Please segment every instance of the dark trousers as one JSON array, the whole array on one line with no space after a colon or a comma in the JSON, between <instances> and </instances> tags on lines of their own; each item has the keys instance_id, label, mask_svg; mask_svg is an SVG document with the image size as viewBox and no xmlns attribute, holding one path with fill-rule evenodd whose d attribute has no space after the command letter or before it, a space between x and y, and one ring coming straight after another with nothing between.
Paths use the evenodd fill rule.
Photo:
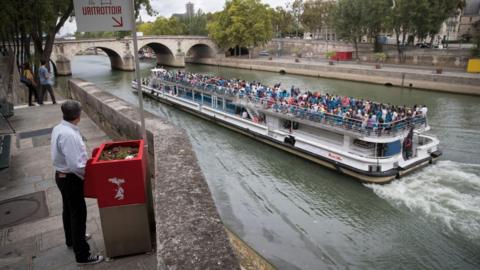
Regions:
<instances>
[{"instance_id":1,"label":"dark trousers","mask_svg":"<svg viewBox=\"0 0 480 270\"><path fill-rule=\"evenodd\" d=\"M41 91L40 98L43 105L43 103L45 96L47 90L50 95L51 99L54 105L56 102L52 87L50 84L44 84L46 85L41 85Z\"/></svg>"},{"instance_id":2,"label":"dark trousers","mask_svg":"<svg viewBox=\"0 0 480 270\"><path fill-rule=\"evenodd\" d=\"M38 95L36 87L32 84L26 84L29 90L29 97L28 101L30 106L33 105L32 100L32 95L35 99L35 100L38 104L42 104L43 102L44 101L40 101Z\"/></svg>"},{"instance_id":3,"label":"dark trousers","mask_svg":"<svg viewBox=\"0 0 480 270\"><path fill-rule=\"evenodd\" d=\"M63 204L63 222L66 241L67 246L73 246L73 248L77 262L84 261L90 254L90 248L85 239L87 211L84 196L84 181L74 174L65 174L56 172L55 177L57 185L61 192Z\"/></svg>"}]
</instances>

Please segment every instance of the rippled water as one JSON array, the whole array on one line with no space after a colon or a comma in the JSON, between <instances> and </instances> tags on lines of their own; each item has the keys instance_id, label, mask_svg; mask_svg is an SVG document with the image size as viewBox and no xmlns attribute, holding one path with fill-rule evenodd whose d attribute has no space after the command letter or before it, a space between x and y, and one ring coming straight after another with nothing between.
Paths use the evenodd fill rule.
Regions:
<instances>
[{"instance_id":1,"label":"rippled water","mask_svg":"<svg viewBox=\"0 0 480 270\"><path fill-rule=\"evenodd\" d=\"M258 142L209 122L151 100L146 99L145 108L187 130L203 171L214 196L215 201L224 222L254 248L281 269L480 269L480 120L476 115L480 98L474 97L404 89L289 75L282 76L272 73L202 66L188 66L190 70L271 83L281 82L285 85L294 85L315 90L323 90L332 93L345 94L398 104L425 103L429 108L429 119L433 133L439 137L444 154L443 160L432 166L388 185L362 185L350 177L342 175ZM129 90L133 73L111 71L108 58L97 56L76 57L72 63L73 74L94 82L108 91L135 104L136 96ZM146 75L151 64L143 64L143 71ZM66 80L60 77L58 87L63 88Z\"/></svg>"},{"instance_id":2,"label":"rippled water","mask_svg":"<svg viewBox=\"0 0 480 270\"><path fill-rule=\"evenodd\" d=\"M385 186L366 185L373 189L375 193L389 201L396 206L405 208L412 212L424 217L427 220L432 220L444 225L446 232L454 232L467 237L474 241L480 241L480 165L476 164L464 164L451 161L441 161L436 164L408 177Z\"/></svg>"}]
</instances>

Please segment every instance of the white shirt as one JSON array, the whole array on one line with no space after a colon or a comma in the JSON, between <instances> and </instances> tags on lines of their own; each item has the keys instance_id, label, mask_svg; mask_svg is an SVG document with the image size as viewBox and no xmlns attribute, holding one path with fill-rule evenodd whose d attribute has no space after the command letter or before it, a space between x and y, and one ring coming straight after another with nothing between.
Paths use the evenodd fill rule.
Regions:
<instances>
[{"instance_id":1,"label":"white shirt","mask_svg":"<svg viewBox=\"0 0 480 270\"><path fill-rule=\"evenodd\" d=\"M85 167L87 160L87 154L86 147L82 139L81 135L77 126L66 121L63 121L53 128L51 140L51 152L53 164L56 171L67 173L73 173L82 179L83 179L85 172Z\"/></svg>"},{"instance_id":2,"label":"white shirt","mask_svg":"<svg viewBox=\"0 0 480 270\"><path fill-rule=\"evenodd\" d=\"M429 109L425 106L421 108L422 115L425 117L427 114L428 110Z\"/></svg>"}]
</instances>

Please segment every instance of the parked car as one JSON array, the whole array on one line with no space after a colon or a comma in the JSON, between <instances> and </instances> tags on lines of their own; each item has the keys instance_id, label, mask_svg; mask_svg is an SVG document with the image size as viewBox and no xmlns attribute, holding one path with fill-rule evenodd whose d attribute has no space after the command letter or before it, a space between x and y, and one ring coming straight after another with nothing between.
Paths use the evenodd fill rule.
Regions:
<instances>
[{"instance_id":1,"label":"parked car","mask_svg":"<svg viewBox=\"0 0 480 270\"><path fill-rule=\"evenodd\" d=\"M269 52L264 50L259 52L259 56L269 56Z\"/></svg>"},{"instance_id":2,"label":"parked car","mask_svg":"<svg viewBox=\"0 0 480 270\"><path fill-rule=\"evenodd\" d=\"M434 44L430 45L432 44L425 42L421 42L423 43L417 43L415 46L419 48L439 48L439 45L438 44Z\"/></svg>"}]
</instances>

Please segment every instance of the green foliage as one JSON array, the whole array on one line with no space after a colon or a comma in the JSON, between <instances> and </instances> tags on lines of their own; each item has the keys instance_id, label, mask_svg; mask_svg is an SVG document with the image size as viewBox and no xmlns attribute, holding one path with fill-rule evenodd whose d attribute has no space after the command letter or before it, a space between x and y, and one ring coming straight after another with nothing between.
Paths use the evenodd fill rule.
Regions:
<instances>
[{"instance_id":1,"label":"green foliage","mask_svg":"<svg viewBox=\"0 0 480 270\"><path fill-rule=\"evenodd\" d=\"M298 37L303 34L304 31L301 24L301 13L302 15L304 9L304 5L303 0L294 0L291 4L287 4L287 7L290 6L290 13L292 14L294 25L295 33L295 37Z\"/></svg>"},{"instance_id":2,"label":"green foliage","mask_svg":"<svg viewBox=\"0 0 480 270\"><path fill-rule=\"evenodd\" d=\"M336 55L336 51L328 51L326 52L325 53L325 57L330 60L332 57Z\"/></svg>"},{"instance_id":3,"label":"green foliage","mask_svg":"<svg viewBox=\"0 0 480 270\"><path fill-rule=\"evenodd\" d=\"M331 12L335 6L335 4L333 1L315 0L305 2L303 8L303 12L300 16L300 19L303 26L315 36L315 34L320 32L323 26L328 23Z\"/></svg>"},{"instance_id":4,"label":"green foliage","mask_svg":"<svg viewBox=\"0 0 480 270\"><path fill-rule=\"evenodd\" d=\"M356 59L358 59L358 45L361 41L362 37L368 33L367 29L366 16L366 7L364 4L364 0L339 0L336 7L333 12L333 24L336 30L337 36L345 40L353 42L355 47L356 55Z\"/></svg>"},{"instance_id":5,"label":"green foliage","mask_svg":"<svg viewBox=\"0 0 480 270\"><path fill-rule=\"evenodd\" d=\"M366 35L375 40L375 52L381 51L381 47L377 42L376 38L380 33L393 31L397 37L397 49L401 58L404 59L404 52L409 43L413 43L415 35L423 40L430 36L433 43L433 38L439 31L442 25L449 17L454 16L465 4L465 0L353 0L339 0L333 13L333 23L337 31L337 36L356 44L361 41L361 36Z\"/></svg>"},{"instance_id":6,"label":"green foliage","mask_svg":"<svg viewBox=\"0 0 480 270\"><path fill-rule=\"evenodd\" d=\"M17 1L9 1L3 4L0 10L0 37L3 47L8 45L16 54L17 58L22 58L22 61L28 61L32 59L39 61L41 58L49 62L53 47L55 36L63 26L66 20L74 16L73 11L73 0L19 0ZM135 0L136 11L137 15L140 7L144 7L150 15L152 13L152 9L150 5L150 0ZM35 49L35 56L30 58L30 45L32 41ZM115 34L116 37L124 36L127 32L120 32ZM21 42L15 37L21 37ZM11 42L15 45L11 47ZM110 35L102 33L101 35Z\"/></svg>"},{"instance_id":7,"label":"green foliage","mask_svg":"<svg viewBox=\"0 0 480 270\"><path fill-rule=\"evenodd\" d=\"M379 53L375 53L374 56L376 62L384 62L386 60L387 56L385 53L381 52Z\"/></svg>"},{"instance_id":8,"label":"green foliage","mask_svg":"<svg viewBox=\"0 0 480 270\"><path fill-rule=\"evenodd\" d=\"M274 9L269 9L271 15L270 15L272 22L273 30L275 33L275 37L279 37L277 38L284 37L290 35L294 32L295 32L294 22L294 18L292 14L285 9L279 6Z\"/></svg>"},{"instance_id":9,"label":"green foliage","mask_svg":"<svg viewBox=\"0 0 480 270\"><path fill-rule=\"evenodd\" d=\"M300 48L298 47L294 47L292 50L292 51L296 57L301 58L302 56L302 52Z\"/></svg>"},{"instance_id":10,"label":"green foliage","mask_svg":"<svg viewBox=\"0 0 480 270\"><path fill-rule=\"evenodd\" d=\"M186 28L185 24L181 23L177 17L172 16L168 19L164 17L159 17L153 22L143 23L138 27L138 31L144 33L144 35L181 35L186 34Z\"/></svg>"},{"instance_id":11,"label":"green foliage","mask_svg":"<svg viewBox=\"0 0 480 270\"><path fill-rule=\"evenodd\" d=\"M226 49L236 47L236 46L249 48L266 44L273 36L271 17L271 13L267 5L262 4L259 0L232 0L226 2L224 10L214 14L208 23L207 28L209 35L216 43L221 48Z\"/></svg>"},{"instance_id":12,"label":"green foliage","mask_svg":"<svg viewBox=\"0 0 480 270\"><path fill-rule=\"evenodd\" d=\"M173 16L169 18L161 17L157 17L154 22L150 22L142 23L138 26L138 31L144 33L144 35L206 35L207 31L206 27L208 16L209 18L210 14L206 14L199 10L195 15L191 17L183 16Z\"/></svg>"},{"instance_id":13,"label":"green foliage","mask_svg":"<svg viewBox=\"0 0 480 270\"><path fill-rule=\"evenodd\" d=\"M199 9L197 13L194 16L190 17L184 16L179 18L180 23L184 24L185 26L185 33L183 34L190 35L206 35L208 34L206 26L207 26L207 22L208 18L209 15L204 13Z\"/></svg>"}]
</instances>

